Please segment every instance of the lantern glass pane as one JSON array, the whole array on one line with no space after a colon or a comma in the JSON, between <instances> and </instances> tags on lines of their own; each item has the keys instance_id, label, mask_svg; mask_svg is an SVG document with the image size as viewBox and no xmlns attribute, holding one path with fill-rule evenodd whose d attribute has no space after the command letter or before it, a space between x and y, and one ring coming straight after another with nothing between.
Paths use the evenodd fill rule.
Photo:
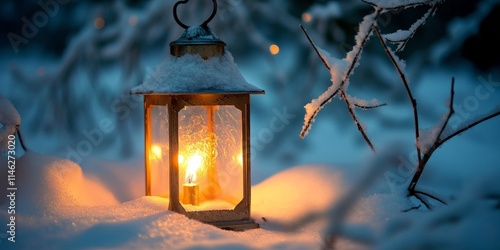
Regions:
<instances>
[{"instance_id":1,"label":"lantern glass pane","mask_svg":"<svg viewBox=\"0 0 500 250\"><path fill-rule=\"evenodd\" d=\"M152 105L150 108L150 118L149 127L150 125L149 145L146 145L149 149L148 157L150 185L151 195L168 198L169 192L169 121L168 110L167 106L162 106Z\"/></svg>"},{"instance_id":2,"label":"lantern glass pane","mask_svg":"<svg viewBox=\"0 0 500 250\"><path fill-rule=\"evenodd\" d=\"M242 136L242 112L233 106L227 105L219 106L187 106L179 112L179 201L187 211L222 210L233 210L243 198L243 158L242 151L243 147Z\"/></svg>"}]
</instances>

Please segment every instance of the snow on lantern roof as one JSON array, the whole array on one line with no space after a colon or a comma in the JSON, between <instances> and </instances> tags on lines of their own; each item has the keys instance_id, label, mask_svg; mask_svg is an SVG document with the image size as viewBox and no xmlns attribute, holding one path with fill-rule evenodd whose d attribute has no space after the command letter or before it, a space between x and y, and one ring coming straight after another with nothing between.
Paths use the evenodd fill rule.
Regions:
<instances>
[{"instance_id":1,"label":"snow on lantern roof","mask_svg":"<svg viewBox=\"0 0 500 250\"><path fill-rule=\"evenodd\" d=\"M188 27L183 24L178 22L181 26L186 27L184 34L178 39L170 43L171 53L157 68L155 72L141 85L136 87L131 90L131 94L145 95L152 94L162 94L173 95L178 94L225 93L234 93L263 94L264 91L246 82L246 81L239 71L230 52L225 49L225 43L214 34L209 27L205 25Z\"/></svg>"},{"instance_id":2,"label":"snow on lantern roof","mask_svg":"<svg viewBox=\"0 0 500 250\"><path fill-rule=\"evenodd\" d=\"M246 82L246 81L239 71L230 52L226 50L223 55L216 55L206 60L199 55L195 54L189 54L179 57L169 55L157 68L155 72L143 84L136 87L131 90L131 94L143 95L152 94L190 94L213 93L237 93L264 94L263 90Z\"/></svg>"}]
</instances>

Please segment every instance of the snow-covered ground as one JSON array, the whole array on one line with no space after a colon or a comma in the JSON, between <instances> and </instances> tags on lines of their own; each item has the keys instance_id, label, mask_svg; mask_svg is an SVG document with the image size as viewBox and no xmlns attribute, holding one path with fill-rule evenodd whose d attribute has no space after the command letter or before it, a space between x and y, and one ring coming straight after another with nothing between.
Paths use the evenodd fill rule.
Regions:
<instances>
[{"instance_id":1,"label":"snow-covered ground","mask_svg":"<svg viewBox=\"0 0 500 250\"><path fill-rule=\"evenodd\" d=\"M500 240L497 236L500 221L499 204L494 199L488 200L485 196L500 191L496 176L484 179L477 185L472 185L447 207L442 207L432 212L418 210L402 213L414 205L401 192L392 192L380 181L358 194L349 191L361 176L351 177L344 176L341 169L331 166L300 166L287 169L252 187L252 216L262 228L241 232L226 231L189 219L184 216L167 210L167 200L156 197L143 197L142 169L139 162L110 163L95 158L85 172L74 162L54 157L28 152L17 160L15 203L15 244L7 240L8 234L1 234L2 249L235 249L318 249L322 243L321 236L327 226L336 223L327 211L338 211L339 204L347 204L346 199L353 198L356 202L341 209L346 211L346 217L341 222L339 249L360 249L378 246L382 249L423 249L429 246L457 249L469 249L476 247L483 249L499 249ZM2 185L1 225L9 224L9 200L5 200L7 187ZM304 222L289 229L298 219Z\"/></svg>"}]
</instances>

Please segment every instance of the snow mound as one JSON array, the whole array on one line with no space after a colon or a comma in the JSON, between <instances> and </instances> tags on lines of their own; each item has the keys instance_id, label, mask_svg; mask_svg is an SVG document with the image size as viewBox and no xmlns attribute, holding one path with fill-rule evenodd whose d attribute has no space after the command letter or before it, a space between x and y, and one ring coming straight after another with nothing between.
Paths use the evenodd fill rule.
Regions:
<instances>
[{"instance_id":1,"label":"snow mound","mask_svg":"<svg viewBox=\"0 0 500 250\"><path fill-rule=\"evenodd\" d=\"M118 203L113 194L104 188L102 184L95 181L84 176L80 167L74 162L49 156L44 156L29 151L16 161L16 179L15 186L17 187L16 196L17 213L25 215L58 214L63 214L75 212L74 208L115 205ZM7 189L3 187L2 191Z\"/></svg>"},{"instance_id":2,"label":"snow mound","mask_svg":"<svg viewBox=\"0 0 500 250\"><path fill-rule=\"evenodd\" d=\"M297 232L282 232L270 229L266 223L273 220L292 219L297 214L307 213L309 209L322 209L334 198L341 188L340 175L325 167L305 166L289 169L255 186L253 196L252 215L261 225L260 229L250 230L243 233L222 230L213 226L189 219L183 215L168 211L168 200L157 197L143 197L119 204L111 193L105 189L103 184L89 179L78 165L70 161L28 152L18 162L16 202L16 230L17 239L15 243L7 242L6 249L50 248L55 249L309 249L319 242L320 225L308 226ZM0 205L0 223L10 216L6 213L8 204L3 199Z\"/></svg>"},{"instance_id":3,"label":"snow mound","mask_svg":"<svg viewBox=\"0 0 500 250\"><path fill-rule=\"evenodd\" d=\"M132 89L131 94L169 93L170 94L200 93L213 92L217 93L240 92L247 92L264 93L262 90L246 82L244 78L238 70L233 58L229 51L225 51L224 55L213 56L208 60L203 59L200 55L187 54L181 57L176 57L169 55L158 67L151 77L143 84Z\"/></svg>"},{"instance_id":4,"label":"snow mound","mask_svg":"<svg viewBox=\"0 0 500 250\"><path fill-rule=\"evenodd\" d=\"M273 176L252 188L252 214L256 219L261 220L263 216L268 221L279 221L286 222L310 212L319 210L323 210L344 192L344 184L340 173L334 172L328 167L316 166L300 166L288 169Z\"/></svg>"}]
</instances>

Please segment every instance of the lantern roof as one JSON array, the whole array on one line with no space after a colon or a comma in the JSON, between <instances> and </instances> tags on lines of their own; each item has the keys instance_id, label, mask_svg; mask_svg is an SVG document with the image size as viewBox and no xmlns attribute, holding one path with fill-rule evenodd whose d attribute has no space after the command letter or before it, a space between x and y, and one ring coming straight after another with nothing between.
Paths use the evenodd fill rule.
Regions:
<instances>
[{"instance_id":1,"label":"lantern roof","mask_svg":"<svg viewBox=\"0 0 500 250\"><path fill-rule=\"evenodd\" d=\"M189 94L217 93L230 94L230 93L263 94L264 90L250 84L246 81L239 71L230 52L226 50L220 55L214 55L207 60L196 54L188 54L178 57L170 55L164 60L142 85L137 86L131 90L131 94L141 95L156 94L176 95Z\"/></svg>"}]
</instances>

